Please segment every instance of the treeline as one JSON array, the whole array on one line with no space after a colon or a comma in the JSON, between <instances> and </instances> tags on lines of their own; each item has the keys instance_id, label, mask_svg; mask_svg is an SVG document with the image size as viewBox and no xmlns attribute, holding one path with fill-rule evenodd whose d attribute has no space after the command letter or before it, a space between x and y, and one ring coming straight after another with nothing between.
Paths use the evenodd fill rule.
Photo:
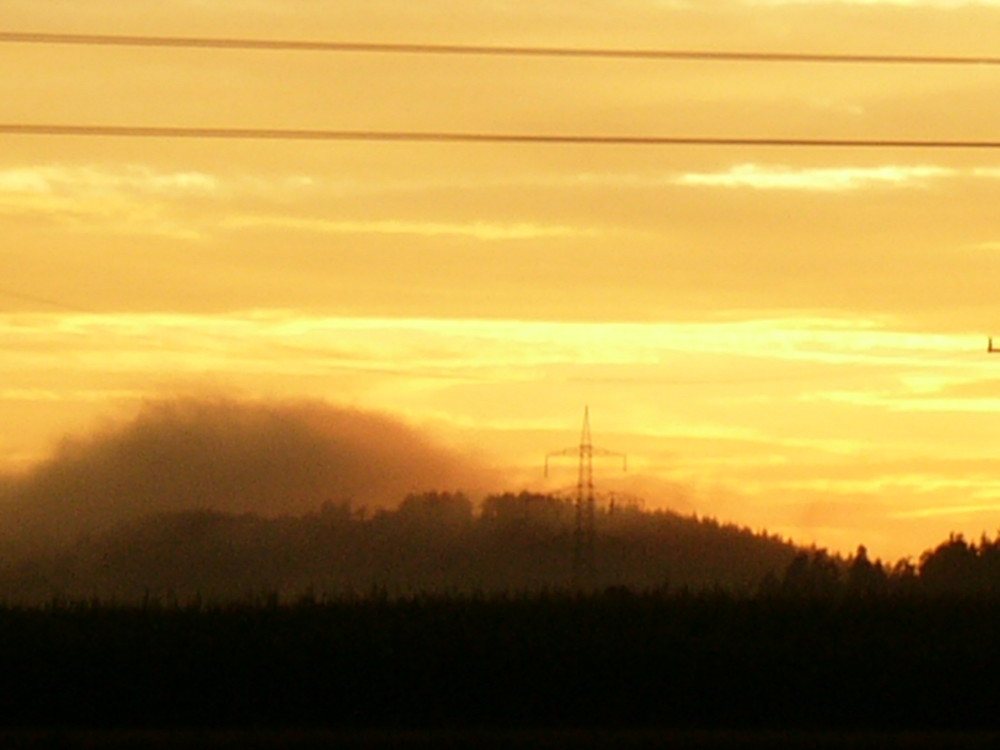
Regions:
<instances>
[{"instance_id":1,"label":"treeline","mask_svg":"<svg viewBox=\"0 0 1000 750\"><path fill-rule=\"evenodd\" d=\"M371 513L346 503L327 504L315 514L274 518L203 511L154 515L58 550L8 562L0 568L0 597L15 602L86 599L132 602L151 597L180 601L195 599L237 601L268 593L287 601L305 594L326 597L384 592L397 597L416 593L531 592L574 588L574 506L571 500L531 493L493 495L477 506L463 493L432 492L408 495L396 509ZM638 591L715 587L751 594L766 575L783 571L797 550L783 539L711 520L685 517L666 511L645 511L635 503L617 499L602 505L597 514L596 574L586 588L621 586Z\"/></svg>"},{"instance_id":2,"label":"treeline","mask_svg":"<svg viewBox=\"0 0 1000 750\"><path fill-rule=\"evenodd\" d=\"M707 519L642 509L636 502L612 498L597 509L594 575L582 581L574 572L575 512L572 500L534 493L496 494L477 505L461 492L411 493L396 509L373 512L344 503L329 503L313 514L267 518L258 515L200 511L159 514L124 524L107 533L79 538L70 545L26 555L0 554L0 601L15 603L85 600L128 602L248 601L263 596L291 602L303 596L321 599L380 593L395 597L419 594L486 594L621 588L634 592L723 591L747 598L758 596L816 599L915 596L1000 596L1000 536L971 543L956 535L917 559L890 564L870 559L862 546L852 557L834 556L821 549L802 549L779 537Z\"/></svg>"},{"instance_id":3,"label":"treeline","mask_svg":"<svg viewBox=\"0 0 1000 750\"><path fill-rule=\"evenodd\" d=\"M923 552L917 564L906 558L890 566L869 559L865 548L861 545L854 556L846 559L829 555L825 550L799 551L781 575L767 574L762 581L759 591L762 596L807 599L930 597L1000 599L1000 533L993 541L984 535L978 543L965 541L964 536L953 534L934 549Z\"/></svg>"}]
</instances>

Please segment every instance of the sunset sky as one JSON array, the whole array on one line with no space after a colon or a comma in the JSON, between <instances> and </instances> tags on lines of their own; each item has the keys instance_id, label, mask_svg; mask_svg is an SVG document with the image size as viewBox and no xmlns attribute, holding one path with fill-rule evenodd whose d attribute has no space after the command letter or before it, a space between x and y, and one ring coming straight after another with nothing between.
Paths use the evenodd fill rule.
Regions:
<instances>
[{"instance_id":1,"label":"sunset sky","mask_svg":"<svg viewBox=\"0 0 1000 750\"><path fill-rule=\"evenodd\" d=\"M589 404L595 444L630 455L626 486L654 506L699 513L849 553L861 542L886 559L918 554L956 531L974 537L1000 529L1000 356L986 353L986 336L1000 333L1000 149L366 142L29 135L0 134L0 470L26 472L65 434L80 434L133 413L145 399L175 394L228 394L250 399L305 397L387 412L505 471L514 490L573 483L572 463L547 484L540 471L545 453L575 444L584 406ZM1000 137L1000 65L919 65L227 50L0 42L0 125L99 125L583 135L997 141ZM420 0L167 0L151 4L106 0L3 0L0 31L496 46L989 57L999 50L1000 1L890 0ZM622 487L614 462L597 465L597 483Z\"/></svg>"}]
</instances>

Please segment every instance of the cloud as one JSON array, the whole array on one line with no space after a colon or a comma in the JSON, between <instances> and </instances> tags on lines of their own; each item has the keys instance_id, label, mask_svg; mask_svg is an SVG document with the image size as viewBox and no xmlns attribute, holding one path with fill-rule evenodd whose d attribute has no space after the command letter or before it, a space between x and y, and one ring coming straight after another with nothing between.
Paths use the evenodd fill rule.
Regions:
<instances>
[{"instance_id":1,"label":"cloud","mask_svg":"<svg viewBox=\"0 0 1000 750\"><path fill-rule=\"evenodd\" d=\"M218 178L203 172L193 171L176 171L164 172L140 165L128 165L120 167L46 165L42 166L15 168L0 171L0 194L7 193L98 195L129 193L137 193L173 196L191 194L202 196L216 192L221 188Z\"/></svg>"},{"instance_id":2,"label":"cloud","mask_svg":"<svg viewBox=\"0 0 1000 750\"><path fill-rule=\"evenodd\" d=\"M13 215L41 216L68 224L77 231L156 234L187 239L204 239L214 227L252 231L272 229L331 235L368 235L469 238L486 241L595 236L595 230L550 222L473 220L462 221L392 218L371 220L349 218L335 219L274 214L237 214L221 218L206 218L221 202L266 201L273 205L300 205L308 195L364 195L374 193L402 193L423 194L430 190L468 191L474 189L531 186L533 181L448 180L420 182L337 179L323 180L299 173L266 177L248 174L223 176L202 171L164 171L136 164L114 165L38 165L0 170L0 212ZM573 179L556 181L560 184L577 184Z\"/></svg>"},{"instance_id":3,"label":"cloud","mask_svg":"<svg viewBox=\"0 0 1000 750\"><path fill-rule=\"evenodd\" d=\"M272 516L312 512L329 500L376 507L395 506L408 492L426 490L483 489L484 471L465 458L434 443L414 429L384 414L334 406L318 401L244 401L187 397L148 402L132 420L84 437L66 439L52 456L21 476L0 479L0 512L9 542L23 544L28 540L65 541L84 533L99 532L121 522L160 512L201 509Z\"/></svg>"},{"instance_id":4,"label":"cloud","mask_svg":"<svg viewBox=\"0 0 1000 750\"><path fill-rule=\"evenodd\" d=\"M0 170L0 214L42 218L62 224L76 231L91 234L102 232L164 236L187 240L203 239L203 232L184 220L170 207L172 203L218 196L223 188L221 182L214 176L198 171L158 171L138 164L119 167L47 165Z\"/></svg>"},{"instance_id":5,"label":"cloud","mask_svg":"<svg viewBox=\"0 0 1000 750\"><path fill-rule=\"evenodd\" d=\"M1000 6L999 0L744 0L745 4L752 6L820 5L834 5L891 6L923 8L941 8L950 9L973 6L996 7Z\"/></svg>"},{"instance_id":6,"label":"cloud","mask_svg":"<svg viewBox=\"0 0 1000 750\"><path fill-rule=\"evenodd\" d=\"M914 510L902 511L890 514L890 518L901 519L917 519L943 517L948 518L963 515L994 514L1000 510L1000 503L995 503L956 506L952 505L937 507L923 508Z\"/></svg>"},{"instance_id":7,"label":"cloud","mask_svg":"<svg viewBox=\"0 0 1000 750\"><path fill-rule=\"evenodd\" d=\"M725 172L689 173L677 178L678 185L734 188L747 187L762 190L789 190L839 192L876 187L923 187L931 180L954 176L955 170L931 165L915 166L848 167L812 168L801 169L783 166L770 166L748 163L735 166Z\"/></svg>"},{"instance_id":8,"label":"cloud","mask_svg":"<svg viewBox=\"0 0 1000 750\"><path fill-rule=\"evenodd\" d=\"M505 223L480 221L462 222L383 220L368 221L311 219L290 217L240 216L225 220L222 224L228 228L243 230L247 229L276 228L324 234L352 234L411 235L427 237L463 237L486 241L495 240L518 240L538 238L569 237L595 234L591 231L569 226L557 225L545 225L527 222Z\"/></svg>"}]
</instances>

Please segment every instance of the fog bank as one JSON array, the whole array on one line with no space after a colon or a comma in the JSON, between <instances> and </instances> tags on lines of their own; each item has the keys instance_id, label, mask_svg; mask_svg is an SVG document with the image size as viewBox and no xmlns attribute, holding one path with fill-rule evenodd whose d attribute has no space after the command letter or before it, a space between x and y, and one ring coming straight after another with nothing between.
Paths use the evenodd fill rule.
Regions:
<instances>
[{"instance_id":1,"label":"fog bank","mask_svg":"<svg viewBox=\"0 0 1000 750\"><path fill-rule=\"evenodd\" d=\"M83 533L97 533L123 521L158 512L200 509L271 516L307 513L330 501L371 507L395 507L407 492L435 489L475 490L484 486L486 472L471 460L437 444L411 426L385 414L340 407L317 401L249 401L230 399L177 398L148 402L133 419L87 435L65 438L51 456L21 476L0 477L0 519L7 542L65 541Z\"/></svg>"}]
</instances>

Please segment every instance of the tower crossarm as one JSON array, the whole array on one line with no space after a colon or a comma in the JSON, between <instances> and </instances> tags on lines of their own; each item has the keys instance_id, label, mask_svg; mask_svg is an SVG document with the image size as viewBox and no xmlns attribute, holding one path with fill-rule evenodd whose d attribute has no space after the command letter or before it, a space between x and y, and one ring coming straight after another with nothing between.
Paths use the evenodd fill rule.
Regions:
<instances>
[{"instance_id":1,"label":"tower crossarm","mask_svg":"<svg viewBox=\"0 0 1000 750\"><path fill-rule=\"evenodd\" d=\"M577 457L581 455L581 446L575 446L546 454L545 458L544 471L545 477L549 477L549 470L550 460L554 458L571 456L573 457Z\"/></svg>"},{"instance_id":2,"label":"tower crossarm","mask_svg":"<svg viewBox=\"0 0 1000 750\"><path fill-rule=\"evenodd\" d=\"M545 457L544 470L545 477L549 477L549 466L552 459L563 457L572 457L576 458L589 456L593 457L612 458L619 458L622 462L622 470L627 472L627 454L609 450L590 445L579 445L548 453Z\"/></svg>"}]
</instances>

